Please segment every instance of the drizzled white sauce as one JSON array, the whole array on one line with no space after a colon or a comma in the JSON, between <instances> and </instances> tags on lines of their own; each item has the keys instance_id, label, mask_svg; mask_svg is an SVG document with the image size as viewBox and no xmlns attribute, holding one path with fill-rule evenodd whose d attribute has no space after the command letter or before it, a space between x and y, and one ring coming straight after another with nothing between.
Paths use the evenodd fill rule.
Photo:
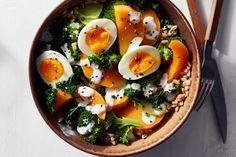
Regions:
<instances>
[{"instance_id":1,"label":"drizzled white sauce","mask_svg":"<svg viewBox=\"0 0 236 157\"><path fill-rule=\"evenodd\" d=\"M153 124L156 120L156 116L150 114L144 111L142 111L142 120L145 124L149 125Z\"/></svg>"},{"instance_id":2,"label":"drizzled white sauce","mask_svg":"<svg viewBox=\"0 0 236 157\"><path fill-rule=\"evenodd\" d=\"M124 90L128 88L131 88L135 90L141 90L141 85L137 83L131 83L133 84L128 84L122 87L118 88L106 88L106 92L105 99L106 103L110 105L111 108L114 104L114 101L115 99L120 100L124 97Z\"/></svg>"},{"instance_id":3,"label":"drizzled white sauce","mask_svg":"<svg viewBox=\"0 0 236 157\"><path fill-rule=\"evenodd\" d=\"M103 71L99 69L99 66L95 64L91 64L88 58L87 59L81 60L80 61L79 65L82 66L87 66L92 68L93 69L93 73L90 78L90 81L95 84L98 84L102 81L103 77Z\"/></svg>"},{"instance_id":4,"label":"drizzled white sauce","mask_svg":"<svg viewBox=\"0 0 236 157\"><path fill-rule=\"evenodd\" d=\"M169 92L174 88L174 83L172 83L174 82L168 83L168 74L166 73L164 73L160 81L160 85L161 85L164 91Z\"/></svg>"},{"instance_id":5,"label":"drizzled white sauce","mask_svg":"<svg viewBox=\"0 0 236 157\"><path fill-rule=\"evenodd\" d=\"M78 106L85 107L91 104L90 101L81 99L81 98L77 99L76 98L76 102L78 103Z\"/></svg>"},{"instance_id":6,"label":"drizzled white sauce","mask_svg":"<svg viewBox=\"0 0 236 157\"><path fill-rule=\"evenodd\" d=\"M86 86L81 86L80 88L79 86L78 93L80 96L88 98L88 97L92 97L94 94L94 89L91 88Z\"/></svg>"},{"instance_id":7,"label":"drizzled white sauce","mask_svg":"<svg viewBox=\"0 0 236 157\"><path fill-rule=\"evenodd\" d=\"M94 105L89 105L84 108L89 111L93 114L99 115L100 114L106 112L107 108L107 105L105 104L98 104Z\"/></svg>"},{"instance_id":8,"label":"drizzled white sauce","mask_svg":"<svg viewBox=\"0 0 236 157\"><path fill-rule=\"evenodd\" d=\"M92 121L86 126L81 127L77 127L77 131L80 135L84 135L92 131L93 127L94 127L95 123L96 122Z\"/></svg>"},{"instance_id":9,"label":"drizzled white sauce","mask_svg":"<svg viewBox=\"0 0 236 157\"><path fill-rule=\"evenodd\" d=\"M71 52L68 48L68 44L66 43L62 46L61 47L61 48L63 52L66 56L69 62L69 63L73 64L74 62L74 58L72 57L72 53Z\"/></svg>"},{"instance_id":10,"label":"drizzled white sauce","mask_svg":"<svg viewBox=\"0 0 236 157\"><path fill-rule=\"evenodd\" d=\"M65 136L70 137L75 136L77 134L76 131L74 131L72 127L66 124L64 124L58 123L59 126L61 130Z\"/></svg>"},{"instance_id":11,"label":"drizzled white sauce","mask_svg":"<svg viewBox=\"0 0 236 157\"><path fill-rule=\"evenodd\" d=\"M148 97L153 94L157 92L158 88L154 85L148 84L147 86L143 88L143 93L145 97Z\"/></svg>"},{"instance_id":12,"label":"drizzled white sauce","mask_svg":"<svg viewBox=\"0 0 236 157\"><path fill-rule=\"evenodd\" d=\"M156 116L160 116L166 113L167 112L167 108L165 103L162 103L161 105L156 108L158 109L154 109L154 113Z\"/></svg>"},{"instance_id":13,"label":"drizzled white sauce","mask_svg":"<svg viewBox=\"0 0 236 157\"><path fill-rule=\"evenodd\" d=\"M159 35L159 32L157 31L157 27L153 17L149 16L148 16L144 18L143 23L144 24L146 29L145 36L146 38L152 40L156 40Z\"/></svg>"},{"instance_id":14,"label":"drizzled white sauce","mask_svg":"<svg viewBox=\"0 0 236 157\"><path fill-rule=\"evenodd\" d=\"M95 84L96 84L100 83L103 77L103 71L101 71L97 65L92 64L92 66L91 66L93 69L93 73L90 79L91 82Z\"/></svg>"},{"instance_id":15,"label":"drizzled white sauce","mask_svg":"<svg viewBox=\"0 0 236 157\"><path fill-rule=\"evenodd\" d=\"M133 83L129 86L133 89L136 90L141 90L141 85L137 83Z\"/></svg>"},{"instance_id":16,"label":"drizzled white sauce","mask_svg":"<svg viewBox=\"0 0 236 157\"><path fill-rule=\"evenodd\" d=\"M114 105L114 101L115 99L120 100L124 97L124 90L126 87L125 85L124 87L112 89L113 88L106 88L106 92L105 99L106 103L109 104L110 108L111 107Z\"/></svg>"},{"instance_id":17,"label":"drizzled white sauce","mask_svg":"<svg viewBox=\"0 0 236 157\"><path fill-rule=\"evenodd\" d=\"M131 23L136 24L140 22L141 20L141 15L143 15L139 12L135 11L131 11L130 13L129 11L129 19Z\"/></svg>"}]
</instances>

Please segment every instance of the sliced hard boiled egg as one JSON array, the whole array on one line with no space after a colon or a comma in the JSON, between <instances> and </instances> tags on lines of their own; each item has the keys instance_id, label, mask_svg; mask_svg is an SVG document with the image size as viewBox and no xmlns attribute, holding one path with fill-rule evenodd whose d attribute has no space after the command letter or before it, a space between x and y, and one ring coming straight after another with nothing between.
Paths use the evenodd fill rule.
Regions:
<instances>
[{"instance_id":1,"label":"sliced hard boiled egg","mask_svg":"<svg viewBox=\"0 0 236 157\"><path fill-rule=\"evenodd\" d=\"M81 31L79 34L78 41L78 46L79 48L82 52L83 53L87 55L98 54L103 53L109 49L115 41L117 36L117 31L116 26L113 21L112 21L108 19L103 18L99 19L93 20L86 25L85 26Z\"/></svg>"},{"instance_id":2,"label":"sliced hard boiled egg","mask_svg":"<svg viewBox=\"0 0 236 157\"><path fill-rule=\"evenodd\" d=\"M39 74L45 83L54 87L56 87L56 83L63 81L65 81L69 79L69 77L73 75L73 71L71 66L67 59L61 54L55 51L49 50L48 50L44 52L37 58L36 64Z\"/></svg>"},{"instance_id":3,"label":"sliced hard boiled egg","mask_svg":"<svg viewBox=\"0 0 236 157\"><path fill-rule=\"evenodd\" d=\"M132 49L125 54L123 56L121 60L118 65L118 68L119 72L123 77L124 78L128 80L136 80L144 77L156 71L159 67L161 63L161 58L159 53L157 49L156 48L151 46L145 45L146 46L142 46L135 48Z\"/></svg>"}]
</instances>

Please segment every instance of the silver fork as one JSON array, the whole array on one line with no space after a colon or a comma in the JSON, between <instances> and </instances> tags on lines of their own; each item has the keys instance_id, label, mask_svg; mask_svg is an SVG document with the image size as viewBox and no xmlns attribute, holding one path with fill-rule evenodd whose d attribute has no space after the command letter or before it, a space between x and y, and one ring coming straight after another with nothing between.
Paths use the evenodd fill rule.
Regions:
<instances>
[{"instance_id":1,"label":"silver fork","mask_svg":"<svg viewBox=\"0 0 236 157\"><path fill-rule=\"evenodd\" d=\"M213 69L211 64L212 60L211 56L211 52L206 52L209 51L212 49L212 44L214 44L206 39L208 39L204 32L204 30L200 15L200 12L197 4L197 0L187 0L188 7L193 25L194 30L196 34L196 37L200 47L200 56L202 56L202 71L201 88L198 95L195 106L196 110L198 111L201 107L204 101L211 91L213 87L214 83L214 76L212 72ZM211 25L209 24L208 24L209 26Z\"/></svg>"},{"instance_id":2,"label":"silver fork","mask_svg":"<svg viewBox=\"0 0 236 157\"><path fill-rule=\"evenodd\" d=\"M214 72L213 74L214 68L214 64L211 63L215 61L214 60L211 56L213 41L208 41L210 40L206 41L205 48L203 52L202 65L202 75L201 84L201 88L199 92L195 107L197 111L202 107L203 103L208 95L209 95L214 85Z\"/></svg>"}]
</instances>

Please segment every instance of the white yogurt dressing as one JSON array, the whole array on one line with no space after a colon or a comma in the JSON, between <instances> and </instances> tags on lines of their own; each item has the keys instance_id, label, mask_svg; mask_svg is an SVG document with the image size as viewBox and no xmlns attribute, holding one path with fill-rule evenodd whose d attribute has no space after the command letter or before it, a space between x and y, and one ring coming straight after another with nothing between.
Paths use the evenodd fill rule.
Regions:
<instances>
[{"instance_id":1,"label":"white yogurt dressing","mask_svg":"<svg viewBox=\"0 0 236 157\"><path fill-rule=\"evenodd\" d=\"M95 91L93 91L95 90L91 88L86 86L81 86L80 88L79 86L78 93L80 96L88 98L93 96Z\"/></svg>"},{"instance_id":2,"label":"white yogurt dressing","mask_svg":"<svg viewBox=\"0 0 236 157\"><path fill-rule=\"evenodd\" d=\"M133 83L129 86L133 89L136 90L141 90L141 85L137 83Z\"/></svg>"},{"instance_id":3,"label":"white yogurt dressing","mask_svg":"<svg viewBox=\"0 0 236 157\"><path fill-rule=\"evenodd\" d=\"M62 46L61 47L61 48L63 52L66 56L69 62L69 63L73 64L74 62L74 58L72 57L72 53L71 52L68 48L68 44L66 43Z\"/></svg>"},{"instance_id":4,"label":"white yogurt dressing","mask_svg":"<svg viewBox=\"0 0 236 157\"><path fill-rule=\"evenodd\" d=\"M107 108L107 105L105 104L98 104L94 105L89 105L84 108L89 111L93 114L99 115L100 114L106 112Z\"/></svg>"},{"instance_id":5,"label":"white yogurt dressing","mask_svg":"<svg viewBox=\"0 0 236 157\"><path fill-rule=\"evenodd\" d=\"M90 80L92 83L96 84L100 83L103 77L103 71L99 69L98 65L91 64L93 65L91 66L93 69L93 73L90 79Z\"/></svg>"},{"instance_id":6,"label":"white yogurt dressing","mask_svg":"<svg viewBox=\"0 0 236 157\"><path fill-rule=\"evenodd\" d=\"M156 108L158 109L154 109L154 112L156 116L160 116L166 113L167 112L167 108L165 103L162 103L161 105Z\"/></svg>"},{"instance_id":7,"label":"white yogurt dressing","mask_svg":"<svg viewBox=\"0 0 236 157\"><path fill-rule=\"evenodd\" d=\"M124 89L127 87L125 86L124 86L120 88L112 88L114 89L110 88L106 88L106 92L105 99L106 103L111 107L114 105L114 101L115 99L120 100L123 98L124 94Z\"/></svg>"},{"instance_id":8,"label":"white yogurt dressing","mask_svg":"<svg viewBox=\"0 0 236 157\"><path fill-rule=\"evenodd\" d=\"M76 102L78 103L78 106L85 107L91 104L90 101L81 99L81 98L77 99L76 98Z\"/></svg>"},{"instance_id":9,"label":"white yogurt dressing","mask_svg":"<svg viewBox=\"0 0 236 157\"><path fill-rule=\"evenodd\" d=\"M164 91L169 92L174 88L174 83L172 83L174 82L168 83L168 74L166 73L164 73L160 81L160 85L161 85Z\"/></svg>"},{"instance_id":10,"label":"white yogurt dressing","mask_svg":"<svg viewBox=\"0 0 236 157\"><path fill-rule=\"evenodd\" d=\"M84 135L92 131L93 127L94 127L95 123L94 121L91 121L87 126L77 127L77 131L80 135Z\"/></svg>"},{"instance_id":11,"label":"white yogurt dressing","mask_svg":"<svg viewBox=\"0 0 236 157\"><path fill-rule=\"evenodd\" d=\"M149 125L153 124L156 120L156 116L150 114L144 111L142 111L142 120L145 124Z\"/></svg>"},{"instance_id":12,"label":"white yogurt dressing","mask_svg":"<svg viewBox=\"0 0 236 157\"><path fill-rule=\"evenodd\" d=\"M95 64L91 64L88 58L87 59L81 60L80 61L79 65L82 66L87 66L92 68L93 69L93 73L90 78L90 81L95 84L99 84L102 80L104 75L103 76L103 71L99 69L99 66Z\"/></svg>"},{"instance_id":13,"label":"white yogurt dressing","mask_svg":"<svg viewBox=\"0 0 236 157\"><path fill-rule=\"evenodd\" d=\"M157 92L158 88L154 85L148 84L147 86L143 88L143 93L145 97L148 97L153 94Z\"/></svg>"},{"instance_id":14,"label":"white yogurt dressing","mask_svg":"<svg viewBox=\"0 0 236 157\"><path fill-rule=\"evenodd\" d=\"M136 24L140 22L141 20L141 15L143 15L139 12L135 11L131 11L130 13L129 11L129 19L131 23Z\"/></svg>"},{"instance_id":15,"label":"white yogurt dressing","mask_svg":"<svg viewBox=\"0 0 236 157\"><path fill-rule=\"evenodd\" d=\"M144 24L146 29L145 36L146 38L152 40L156 40L159 35L159 32L157 31L157 27L153 17L149 16L148 16L144 18L143 23Z\"/></svg>"},{"instance_id":16,"label":"white yogurt dressing","mask_svg":"<svg viewBox=\"0 0 236 157\"><path fill-rule=\"evenodd\" d=\"M61 130L65 136L70 137L75 136L77 134L76 131L74 131L72 127L66 124L64 124L58 123L59 126Z\"/></svg>"}]
</instances>

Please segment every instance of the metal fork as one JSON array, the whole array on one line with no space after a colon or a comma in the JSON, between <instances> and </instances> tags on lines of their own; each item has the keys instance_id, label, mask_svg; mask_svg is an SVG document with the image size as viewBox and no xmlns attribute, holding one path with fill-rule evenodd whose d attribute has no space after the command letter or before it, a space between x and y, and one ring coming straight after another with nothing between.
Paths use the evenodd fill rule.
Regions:
<instances>
[{"instance_id":1,"label":"metal fork","mask_svg":"<svg viewBox=\"0 0 236 157\"><path fill-rule=\"evenodd\" d=\"M204 47L204 45L207 45L208 40L205 44L205 37L203 25L201 21L199 9L197 5L197 0L187 0L188 7L191 17L197 40L199 44L200 51L200 55L202 58L202 71L201 88L198 95L195 106L196 110L198 111L201 107L203 103L206 98L210 93L214 85L214 76L212 72L213 68L213 67L210 66L213 65L209 62L212 62L211 55L211 53L204 53L206 52L206 48L209 48L209 45L208 47Z\"/></svg>"}]
</instances>

